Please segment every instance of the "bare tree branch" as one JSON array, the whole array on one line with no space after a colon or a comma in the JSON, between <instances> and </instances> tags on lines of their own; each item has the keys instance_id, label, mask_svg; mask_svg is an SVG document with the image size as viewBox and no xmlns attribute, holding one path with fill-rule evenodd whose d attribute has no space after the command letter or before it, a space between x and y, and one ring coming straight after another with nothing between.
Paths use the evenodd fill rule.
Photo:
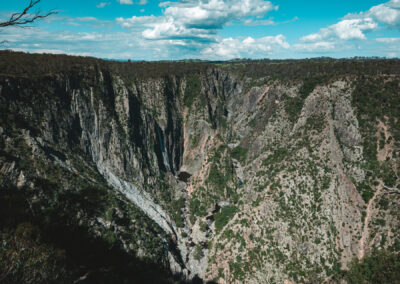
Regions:
<instances>
[{"instance_id":1,"label":"bare tree branch","mask_svg":"<svg viewBox=\"0 0 400 284\"><path fill-rule=\"evenodd\" d=\"M28 12L32 9L32 8L40 2L40 0L30 0L29 4L22 12L18 13L13 13L8 20L4 22L0 22L0 28L2 27L13 26L18 26L22 27L23 26L34 22L40 19L42 19L54 14L58 14L57 13L56 11L50 11L44 14L39 10L32 14Z\"/></svg>"}]
</instances>

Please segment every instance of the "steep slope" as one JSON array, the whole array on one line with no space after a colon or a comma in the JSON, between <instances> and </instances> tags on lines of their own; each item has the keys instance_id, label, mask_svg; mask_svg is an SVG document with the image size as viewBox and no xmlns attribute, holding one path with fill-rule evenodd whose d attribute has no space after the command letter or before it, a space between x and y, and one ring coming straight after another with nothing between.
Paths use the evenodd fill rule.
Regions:
<instances>
[{"instance_id":1,"label":"steep slope","mask_svg":"<svg viewBox=\"0 0 400 284\"><path fill-rule=\"evenodd\" d=\"M341 272L354 257L362 257L373 248L384 248L396 246L399 224L399 136L398 113L400 82L398 76L373 76L365 78L350 76L311 78L301 81L290 81L274 80L269 77L259 79L256 87L248 87L248 91L229 98L227 103L229 123L217 147L217 152L211 152L206 163L205 179L192 180L193 196L205 204L210 200L210 188L219 187L226 206L215 216L215 223L208 228L212 235L207 244L208 269L206 278L217 279L222 283L242 282L269 283L292 281L298 282L340 278ZM224 174L217 177L216 169ZM381 142L376 143L382 134Z\"/></svg>"},{"instance_id":2,"label":"steep slope","mask_svg":"<svg viewBox=\"0 0 400 284\"><path fill-rule=\"evenodd\" d=\"M341 278L342 272L353 258L366 256L373 248L391 248L396 247L400 228L399 175L400 128L399 124L400 84L399 61L326 61L248 62L232 64L183 63L115 63L88 58L42 55L30 55L2 52L0 83L0 134L1 138L0 175L2 202L11 208L19 200L25 204L19 212L8 212L8 216L24 216L9 222L3 217L2 228L5 238L24 221L40 228L52 246L66 250L66 259L76 260L80 246L71 242L67 248L57 229L85 232L85 239L92 238L102 242L105 252L117 250L135 263L126 266L105 261L89 267L90 259L73 268L68 277L85 281L91 277L121 275L121 279L134 279L126 270L147 258L149 264L139 279L149 282L153 271L161 269L153 283L174 278L164 267L185 278L198 277L222 283L282 283L286 281L333 281Z\"/></svg>"},{"instance_id":3,"label":"steep slope","mask_svg":"<svg viewBox=\"0 0 400 284\"><path fill-rule=\"evenodd\" d=\"M1 107L2 121L1 134L2 138L1 181L2 187L16 186L30 202L34 223L47 227L51 231L57 230L58 218L47 220L48 210L65 217L71 226L88 227L90 237L101 239L134 255L150 258L159 264L169 263L179 271L185 270L176 248L176 237L173 223L163 207L154 200L173 194L160 175L165 174L165 181L179 165L182 148L179 142L181 129L179 111L174 110L173 94L174 82L169 79L154 80L149 84L131 82L129 86L118 77L113 75L108 67L100 64L73 66L73 62L67 62L66 70L51 74L38 72L37 76L3 76L1 80ZM160 110L158 122L147 106L155 102ZM168 155L168 161L162 161L162 155Z\"/></svg>"}]
</instances>

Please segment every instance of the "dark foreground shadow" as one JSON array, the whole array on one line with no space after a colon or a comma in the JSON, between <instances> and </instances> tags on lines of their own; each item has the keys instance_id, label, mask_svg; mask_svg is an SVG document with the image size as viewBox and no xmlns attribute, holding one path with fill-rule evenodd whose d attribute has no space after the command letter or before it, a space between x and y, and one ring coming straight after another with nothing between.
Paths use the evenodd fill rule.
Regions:
<instances>
[{"instance_id":1,"label":"dark foreground shadow","mask_svg":"<svg viewBox=\"0 0 400 284\"><path fill-rule=\"evenodd\" d=\"M2 188L0 192L0 234L1 238L0 267L0 283L135 283L206 283L201 279L196 277L191 281L184 279L182 275L172 274L166 267L165 263L141 259L125 252L120 245L112 245L102 239L93 237L93 233L89 234L90 228L81 226L77 223L71 222L69 215L64 212L44 212L39 217L32 214L29 203L23 191L14 188L10 189Z\"/></svg>"}]
</instances>

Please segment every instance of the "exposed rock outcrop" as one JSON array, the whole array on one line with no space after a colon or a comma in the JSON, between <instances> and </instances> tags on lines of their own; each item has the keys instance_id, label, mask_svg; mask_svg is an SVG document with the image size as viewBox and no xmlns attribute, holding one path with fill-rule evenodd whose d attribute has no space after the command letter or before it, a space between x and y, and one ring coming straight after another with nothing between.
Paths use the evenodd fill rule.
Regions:
<instances>
[{"instance_id":1,"label":"exposed rock outcrop","mask_svg":"<svg viewBox=\"0 0 400 284\"><path fill-rule=\"evenodd\" d=\"M355 257L361 257L374 247L386 248L394 245L399 232L399 194L388 197L384 186L397 190L399 171L399 119L396 109L400 78L398 74L370 75L370 80L389 95L384 99L388 113L382 115L365 100L359 90L366 82L358 74L349 74L345 67L320 76L325 63L312 63L308 76L300 73L293 64L288 67L291 80L278 78L264 71L257 75L247 73L236 66L192 63L185 72L171 71L168 63L160 63L159 68L167 72L157 73L154 68L145 75L146 64L117 64L94 60L86 64L55 57L55 71L48 72L38 67L37 74L23 76L8 66L0 77L1 126L0 131L0 184L4 187L15 187L31 193L28 198L34 214L43 214L44 208L66 203L60 196L82 193L81 200L87 200L87 188L106 188L110 200L100 206L103 210L91 212L77 201L75 219L93 229L91 234L117 242L124 250L139 256L154 259L189 278L194 276L223 283L253 283L328 280ZM48 194L48 183L57 190Z\"/></svg>"}]
</instances>

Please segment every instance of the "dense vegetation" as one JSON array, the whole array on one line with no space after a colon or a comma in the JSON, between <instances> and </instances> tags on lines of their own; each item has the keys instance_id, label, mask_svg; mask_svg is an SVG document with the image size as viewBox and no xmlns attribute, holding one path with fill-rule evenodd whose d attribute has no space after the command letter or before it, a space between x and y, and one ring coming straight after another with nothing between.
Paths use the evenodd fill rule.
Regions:
<instances>
[{"instance_id":1,"label":"dense vegetation","mask_svg":"<svg viewBox=\"0 0 400 284\"><path fill-rule=\"evenodd\" d=\"M219 213L215 214L215 224L216 230L217 232L221 231L224 226L228 223L235 214L237 211L237 207L233 206L225 206L227 207L223 207Z\"/></svg>"},{"instance_id":2,"label":"dense vegetation","mask_svg":"<svg viewBox=\"0 0 400 284\"><path fill-rule=\"evenodd\" d=\"M200 93L201 89L201 82L198 76L194 74L190 74L186 76L186 86L184 96L184 103L187 107L191 108L192 105L196 97L198 97L203 98Z\"/></svg>"},{"instance_id":3,"label":"dense vegetation","mask_svg":"<svg viewBox=\"0 0 400 284\"><path fill-rule=\"evenodd\" d=\"M2 188L0 195L0 234L2 239L0 254L0 282L9 283L71 283L79 278L84 277L86 282L107 283L130 283L135 280L144 283L168 283L173 282L173 276L158 263L144 259L139 259L123 250L112 234L103 231L103 237L94 237L91 231L94 229L82 224L76 219L77 209L84 208L88 210L102 210L101 206L104 202L105 192L99 189L88 189L78 193L63 193L58 202L42 211L36 206L42 206L46 204L27 204L28 194L33 194L29 189ZM43 186L52 186L47 190L54 190L54 184L42 181ZM147 226L145 219L140 226ZM77 202L82 206L76 206ZM118 222L128 222L122 220Z\"/></svg>"},{"instance_id":4,"label":"dense vegetation","mask_svg":"<svg viewBox=\"0 0 400 284\"><path fill-rule=\"evenodd\" d=\"M72 126L73 130L68 133L68 145L43 146L42 150L48 158L32 155L32 148L27 144L23 131L30 131L31 135L38 137L42 130L39 124L49 118L44 114L46 103L54 103L60 115L56 120L67 119L63 107L69 102L61 88L53 84L45 77L33 84L24 78L12 78L24 88L3 90L0 106L0 165L11 161L23 173L29 184L21 188L11 186L6 174L0 181L0 283L71 283L83 276L87 282L106 283L146 282L153 283L169 283L174 281L174 277L166 268L166 253L171 243L170 238L147 216L114 190L110 190L92 162L77 144L80 133L79 126ZM22 112L28 107L14 106L15 96L19 96L19 101L31 105L31 101L37 101L28 112ZM51 161L57 159L64 161L68 158L75 171L71 171ZM146 251L146 258L139 258L135 255L139 250ZM4 136L8 136L13 143L5 144ZM47 92L39 91L43 85L45 89L55 88ZM48 95L53 91L61 96L55 97ZM86 84L90 74L86 79L80 78L82 84ZM66 148L73 151L73 155Z\"/></svg>"},{"instance_id":5,"label":"dense vegetation","mask_svg":"<svg viewBox=\"0 0 400 284\"><path fill-rule=\"evenodd\" d=\"M247 251L243 235L233 231L228 223L233 219L243 227L250 226L247 219L239 217L243 202L241 189L250 181L239 179L235 173L233 157L244 166L255 156L249 140L232 149L226 146L229 142L223 131L228 129L226 110L218 104L214 114L205 103L202 90L205 72L210 68L221 68L244 77L251 77L250 86L266 84L272 79L293 80L300 86L298 96L283 95L283 109L292 124L296 122L306 99L318 84L330 83L334 77L348 75L357 79L353 95L353 102L362 134L365 159L362 165L368 172L366 181L356 185L366 204L375 196L371 186L380 178L386 186L395 186L395 169L400 174L398 165L377 161L377 149L393 140L400 141L399 121L392 119L399 116L399 81L378 74L400 74L399 60L364 59L342 60L323 59L305 60L275 60L219 62L114 62L85 57L72 57L61 55L31 55L2 51L0 55L0 72L6 80L14 80L25 87L18 90L21 102L29 104L34 93L37 103L32 108L32 113L18 111L18 107L0 103L0 127L14 141L8 149L0 142L0 159L14 162L34 184L30 187L17 188L4 186L0 191L0 232L2 241L0 255L0 282L72 282L83 276L89 281L127 283L135 282L156 283L169 283L180 279L164 269L167 249L175 249L170 238L144 214L118 194L108 188L92 163L77 145L79 130L73 118L70 124L74 130L68 134L70 145L83 158L72 162L80 174L73 174L61 167L31 158L32 149L26 143L20 130L29 130L33 136L38 136L43 120L33 120L43 114L41 102L52 98L41 93L25 91L30 89L41 90L51 88L63 98L52 105L63 110L69 96L63 96L64 86L51 85L51 76L69 76L72 85L97 86L96 77L100 70L106 76L115 72L128 81L140 82L149 77L169 77L175 74L174 80L185 80L186 88L181 94L183 105L191 111L199 104L207 110L212 126L221 130L217 137L219 147L210 152L207 161L209 165L204 182L188 199L174 196L174 189L161 182L157 184L159 194L177 227L185 227L186 205L190 214L189 220L192 225L197 221L202 232L210 233L211 220L215 221L215 234L226 240L235 239L245 253L229 264L234 279L244 280L244 276L255 267L260 268L266 257L285 266L289 276L296 281L317 280L324 270L330 276L345 278L351 283L396 283L399 278L399 260L397 252L376 251L362 260L353 262L348 273L340 271L340 264L336 258L329 259L330 266L304 268L298 259L287 257L284 252L290 247L279 250L278 243L270 242L266 251L258 247ZM271 153L260 161L262 170L255 173L256 177L265 176L266 180L256 185L255 191L261 192L268 188L277 205L277 218L288 221L291 228L297 228L295 213L301 212L301 195L288 195L277 177L284 167L294 171L289 165L293 160L293 154L305 148L312 154L314 150L307 137L287 148L277 142L267 149ZM332 182L328 175L319 181L315 175L318 169L310 160L299 171L309 171L315 180L313 191L307 192L304 184L298 184L300 194L312 196L313 228L321 225L317 212L321 211L322 199L320 189L327 190ZM323 116L309 116L301 132L321 132L326 122ZM261 131L266 121L274 112L265 108L261 116L253 117L249 124L256 131ZM377 139L377 120L387 123L394 137ZM112 90L103 98L105 107L110 114L116 116ZM194 258L199 261L205 256L204 249L213 242L194 244ZM267 229L263 237L248 236L258 244L263 244L274 231ZM108 229L95 228L88 220L99 220L111 224ZM62 149L48 149L49 155L64 160ZM152 258L139 259L134 254L143 248ZM197 146L201 138L197 132L189 137L193 147ZM129 125L129 138L137 139L136 125ZM376 203L383 208L388 208L388 200L383 198ZM257 207L262 200L258 197L251 200L253 207ZM67 181L68 189L61 186L59 182L60 177ZM118 226L130 229L116 236ZM13 100L13 92L5 92L9 101ZM212 244L217 250L224 247L219 242ZM101 89L94 87L94 96L99 96ZM30 77L41 77L35 84ZM316 238L314 244L319 245L323 240ZM126 243L133 249L126 253ZM185 238L189 235L184 231L180 235ZM382 218L375 222L385 223ZM225 95L216 91L218 97ZM40 202L29 203L38 198ZM142 103L135 100L134 106Z\"/></svg>"},{"instance_id":6,"label":"dense vegetation","mask_svg":"<svg viewBox=\"0 0 400 284\"><path fill-rule=\"evenodd\" d=\"M314 58L316 59L293 60L270 60L266 59L258 60L244 60L228 62L221 62L217 65L245 77L246 76L255 79L269 76L272 78L283 80L294 80L318 76L323 77L327 76L333 78L337 76L356 75L362 74L369 75L394 74L399 74L400 72L398 68L399 60L374 59L368 58L338 59L326 58Z\"/></svg>"},{"instance_id":7,"label":"dense vegetation","mask_svg":"<svg viewBox=\"0 0 400 284\"><path fill-rule=\"evenodd\" d=\"M387 76L383 76L379 78L370 78L366 76L362 76L358 78L353 94L353 104L357 111L357 117L363 139L363 148L366 159L365 167L368 172L369 183L364 183L359 186L363 197L366 202L373 196L370 185L375 182L380 178L386 186L391 187L395 186L396 182L396 173L398 177L400 171L398 161L396 165L396 160L388 161L378 161L377 156L378 150L383 148L393 140L393 154L395 158L399 154L400 144L400 122L398 119L400 116L400 98L399 94L400 86L400 80ZM382 133L378 133L378 125L380 121L388 126L391 136L387 137Z\"/></svg>"},{"instance_id":8,"label":"dense vegetation","mask_svg":"<svg viewBox=\"0 0 400 284\"><path fill-rule=\"evenodd\" d=\"M89 57L45 54L28 54L20 52L3 51L0 54L0 74L5 74L25 77L30 76L40 76L69 71L76 71L83 68L89 70L94 68L109 69L127 78L154 78L167 76L171 74L182 76L189 74L198 74L214 66L255 79L261 77L270 77L283 80L290 80L314 77L357 75L361 74L368 75L393 74L400 74L399 66L399 60L393 60L364 58L344 59L321 58L301 60L248 60L217 62L186 61L130 62L105 61L100 59Z\"/></svg>"},{"instance_id":9,"label":"dense vegetation","mask_svg":"<svg viewBox=\"0 0 400 284\"><path fill-rule=\"evenodd\" d=\"M210 67L210 63L196 62L174 62L170 61L156 62L129 62L107 61L90 57L44 54L28 54L20 52L0 51L0 74L5 75L11 75L24 77L33 76L46 76L58 73L64 73L99 70L108 70L120 75L124 78L130 79L157 78L164 77L173 74L183 76L187 74L203 72Z\"/></svg>"},{"instance_id":10,"label":"dense vegetation","mask_svg":"<svg viewBox=\"0 0 400 284\"><path fill-rule=\"evenodd\" d=\"M349 271L345 273L345 278L349 284L368 283L396 284L400 282L400 253L394 253L389 250L374 250L371 254L367 256L360 260L356 259L351 262ZM400 247L398 247L396 251L400 251Z\"/></svg>"}]
</instances>

